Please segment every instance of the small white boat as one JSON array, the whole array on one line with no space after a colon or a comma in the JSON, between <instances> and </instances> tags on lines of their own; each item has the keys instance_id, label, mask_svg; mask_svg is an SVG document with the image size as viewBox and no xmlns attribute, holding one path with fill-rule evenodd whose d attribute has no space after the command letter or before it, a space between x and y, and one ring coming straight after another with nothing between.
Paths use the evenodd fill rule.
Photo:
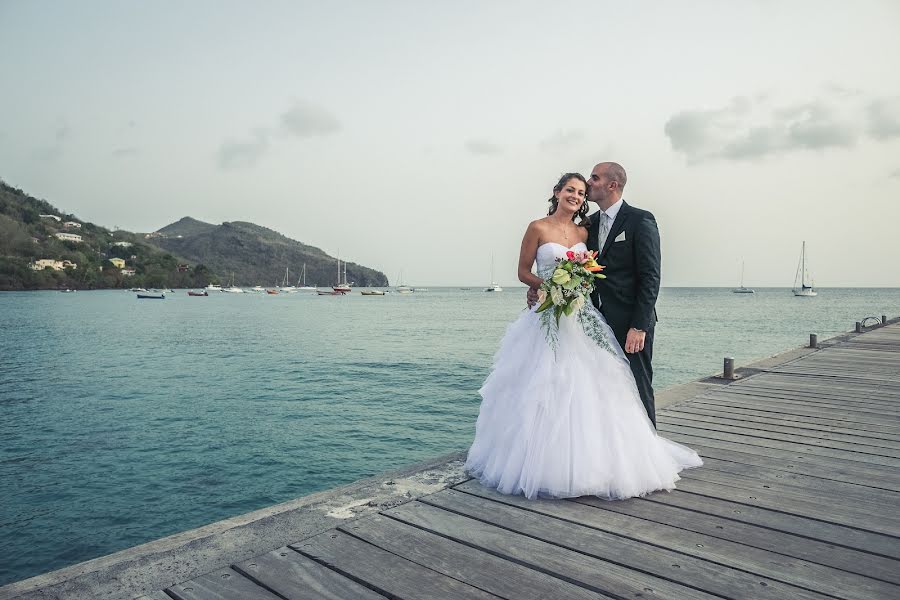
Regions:
<instances>
[{"instance_id":1,"label":"small white boat","mask_svg":"<svg viewBox=\"0 0 900 600\"><path fill-rule=\"evenodd\" d=\"M148 291L144 288L132 288L128 291L133 292L146 292Z\"/></svg>"},{"instance_id":2,"label":"small white boat","mask_svg":"<svg viewBox=\"0 0 900 600\"><path fill-rule=\"evenodd\" d=\"M250 289L251 292L260 293L265 293L266 289L261 286L258 286L258 285L251 288Z\"/></svg>"},{"instance_id":3,"label":"small white boat","mask_svg":"<svg viewBox=\"0 0 900 600\"><path fill-rule=\"evenodd\" d=\"M805 240L802 244L800 262L798 266L797 274L795 276L794 288L792 290L795 297L812 297L817 296L811 281L809 286L807 283L808 273L807 271L805 257ZM798 282L801 284L798 286Z\"/></svg>"},{"instance_id":4,"label":"small white boat","mask_svg":"<svg viewBox=\"0 0 900 600\"><path fill-rule=\"evenodd\" d=\"M307 285L306 280L306 263L303 264L301 279L299 279L296 287L297 291L317 291L317 287Z\"/></svg>"},{"instance_id":5,"label":"small white boat","mask_svg":"<svg viewBox=\"0 0 900 600\"><path fill-rule=\"evenodd\" d=\"M61 293L75 293L77 290L67 288L65 289L60 290Z\"/></svg>"},{"instance_id":6,"label":"small white boat","mask_svg":"<svg viewBox=\"0 0 900 600\"><path fill-rule=\"evenodd\" d=\"M398 276L398 284L394 291L400 294L409 294L413 293L413 288L404 284L402 274L402 269Z\"/></svg>"},{"instance_id":7,"label":"small white boat","mask_svg":"<svg viewBox=\"0 0 900 600\"><path fill-rule=\"evenodd\" d=\"M492 254L491 269L491 282L489 286L484 289L484 292L502 292L503 290L501 286L494 281L494 258Z\"/></svg>"},{"instance_id":8,"label":"small white boat","mask_svg":"<svg viewBox=\"0 0 900 600\"><path fill-rule=\"evenodd\" d=\"M241 288L234 285L234 274L232 271L231 281L229 286L220 290L220 291L228 293L240 293L242 294L246 292Z\"/></svg>"},{"instance_id":9,"label":"small white boat","mask_svg":"<svg viewBox=\"0 0 900 600\"><path fill-rule=\"evenodd\" d=\"M221 285L215 284L210 284L203 288L209 291L222 291L222 289Z\"/></svg>"},{"instance_id":10,"label":"small white boat","mask_svg":"<svg viewBox=\"0 0 900 600\"><path fill-rule=\"evenodd\" d=\"M740 287L732 290L732 293L743 294L752 294L756 292L753 289L745 287L743 283L744 281L744 264L742 260L741 282Z\"/></svg>"},{"instance_id":11,"label":"small white boat","mask_svg":"<svg viewBox=\"0 0 900 600\"><path fill-rule=\"evenodd\" d=\"M338 260L338 283L332 287L333 291L344 294L351 291L351 287L347 280L346 265L346 261L344 264L343 277L341 274L341 262L339 257Z\"/></svg>"},{"instance_id":12,"label":"small white boat","mask_svg":"<svg viewBox=\"0 0 900 600\"><path fill-rule=\"evenodd\" d=\"M381 296L385 295L385 291L375 290L367 290L363 291L360 291L361 295L368 296Z\"/></svg>"},{"instance_id":13,"label":"small white boat","mask_svg":"<svg viewBox=\"0 0 900 600\"><path fill-rule=\"evenodd\" d=\"M412 289L415 292L427 292L428 290L428 288L423 288L417 287Z\"/></svg>"}]
</instances>

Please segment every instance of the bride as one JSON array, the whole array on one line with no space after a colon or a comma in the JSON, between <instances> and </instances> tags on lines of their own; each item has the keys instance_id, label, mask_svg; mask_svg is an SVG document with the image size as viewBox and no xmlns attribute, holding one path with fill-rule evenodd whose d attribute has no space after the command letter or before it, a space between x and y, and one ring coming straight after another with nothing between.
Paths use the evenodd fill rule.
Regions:
<instances>
[{"instance_id":1,"label":"bride","mask_svg":"<svg viewBox=\"0 0 900 600\"><path fill-rule=\"evenodd\" d=\"M594 495L610 499L622 499L674 488L682 469L703 465L695 451L659 436L645 412L627 359L601 313L588 301L577 314L562 317L557 326L551 309L538 314L531 307L509 326L495 355L493 369L480 390L483 399L476 425L476 434L464 468L484 484L506 494L524 494L527 498ZM566 173L554 187L548 216L530 223L522 241L519 263L519 280L536 289L568 251L586 251L588 225L585 178L577 173ZM530 271L536 261L538 276Z\"/></svg>"}]
</instances>

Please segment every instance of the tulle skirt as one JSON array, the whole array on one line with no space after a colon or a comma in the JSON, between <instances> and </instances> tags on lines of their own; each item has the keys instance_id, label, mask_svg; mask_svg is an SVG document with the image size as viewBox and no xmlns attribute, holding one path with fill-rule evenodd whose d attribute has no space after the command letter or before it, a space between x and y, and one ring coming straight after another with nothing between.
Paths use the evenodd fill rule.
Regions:
<instances>
[{"instance_id":1,"label":"tulle skirt","mask_svg":"<svg viewBox=\"0 0 900 600\"><path fill-rule=\"evenodd\" d=\"M481 388L482 403L476 425L476 437L469 451L465 469L484 484L506 494L524 494L527 498L594 495L609 499L622 499L674 488L682 469L703 465L695 451L659 436L645 412L628 362L603 317L596 313L615 353L600 347L573 317L562 317L554 345L549 344L538 314L529 309L509 326L494 360L493 369ZM597 312L591 305L583 309Z\"/></svg>"}]
</instances>

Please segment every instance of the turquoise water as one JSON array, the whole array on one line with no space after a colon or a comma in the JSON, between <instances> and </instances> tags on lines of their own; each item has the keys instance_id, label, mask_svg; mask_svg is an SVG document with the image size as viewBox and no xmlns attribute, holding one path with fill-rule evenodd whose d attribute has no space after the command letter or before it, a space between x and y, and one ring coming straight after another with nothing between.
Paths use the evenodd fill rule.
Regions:
<instances>
[{"instance_id":1,"label":"turquoise water","mask_svg":"<svg viewBox=\"0 0 900 600\"><path fill-rule=\"evenodd\" d=\"M124 291L1 293L0 298L0 559L0 585L441 454L465 449L471 439L479 402L478 390L506 326L524 306L524 288L493 294L451 288L407 295L326 297L304 294L281 296L219 294L194 299L179 290L164 301L141 300ZM816 299L795 298L786 289L764 289L753 295L735 295L726 289L679 289L661 291L655 360L657 390L719 371L723 356L734 356L738 365L806 343L810 331L822 339L848 330L862 317L900 312L900 289L824 289Z\"/></svg>"}]
</instances>

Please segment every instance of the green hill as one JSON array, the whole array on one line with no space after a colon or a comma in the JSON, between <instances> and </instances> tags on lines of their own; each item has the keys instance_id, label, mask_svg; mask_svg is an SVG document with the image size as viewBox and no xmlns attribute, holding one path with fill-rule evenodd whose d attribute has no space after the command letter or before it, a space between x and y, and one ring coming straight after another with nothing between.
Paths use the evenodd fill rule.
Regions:
<instances>
[{"instance_id":1,"label":"green hill","mask_svg":"<svg viewBox=\"0 0 900 600\"><path fill-rule=\"evenodd\" d=\"M236 285L271 285L282 280L286 267L290 267L292 283L296 282L303 264L307 264L307 283L329 286L336 278L336 260L319 249L290 239L272 230L249 223L237 222L214 225L186 217L153 233L141 234L121 230L113 231L61 212L48 202L34 197L0 180L0 290L130 288L187 288L228 281L234 272ZM386 286L385 274L350 262L347 266L348 279L359 286Z\"/></svg>"},{"instance_id":2,"label":"green hill","mask_svg":"<svg viewBox=\"0 0 900 600\"><path fill-rule=\"evenodd\" d=\"M304 263L307 271L306 282L311 285L328 286L337 281L337 259L329 256L319 248L307 245L289 238L273 230L250 223L238 221L211 225L186 217L157 231L160 235L147 240L160 248L184 257L190 262L204 264L213 272L218 273L223 281L229 281L232 272L237 286L271 286L282 282L287 268L290 274L289 284L297 284ZM388 286L388 281L384 273L353 263L346 263L347 279L356 286Z\"/></svg>"}]
</instances>

